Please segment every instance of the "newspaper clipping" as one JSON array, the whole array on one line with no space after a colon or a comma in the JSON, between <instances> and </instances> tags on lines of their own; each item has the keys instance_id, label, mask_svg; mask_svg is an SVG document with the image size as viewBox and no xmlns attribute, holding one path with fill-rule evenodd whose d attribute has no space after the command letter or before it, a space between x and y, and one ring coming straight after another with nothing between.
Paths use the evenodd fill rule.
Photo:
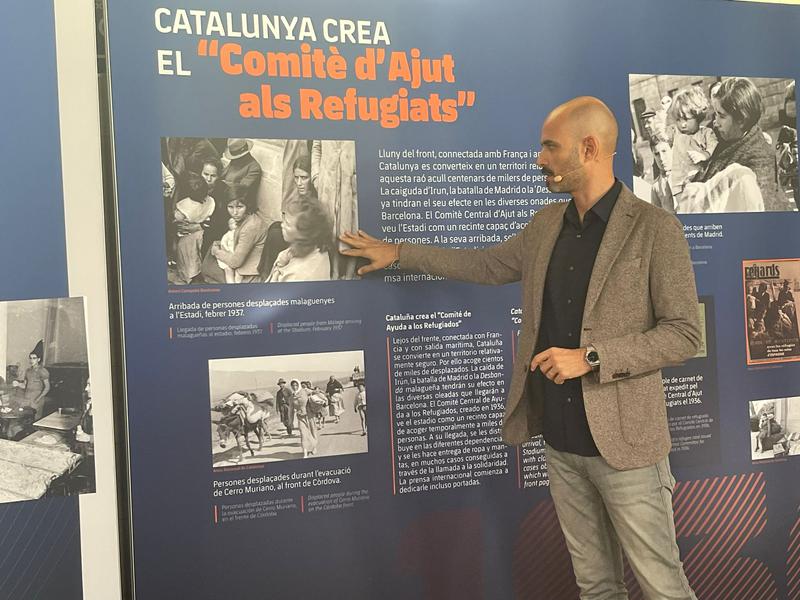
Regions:
<instances>
[{"instance_id":1,"label":"newspaper clipping","mask_svg":"<svg viewBox=\"0 0 800 600\"><path fill-rule=\"evenodd\" d=\"M800 286L800 259L777 259L743 261L744 298L746 321L747 349L747 361L748 365L800 360L800 342L795 300Z\"/></svg>"}]
</instances>

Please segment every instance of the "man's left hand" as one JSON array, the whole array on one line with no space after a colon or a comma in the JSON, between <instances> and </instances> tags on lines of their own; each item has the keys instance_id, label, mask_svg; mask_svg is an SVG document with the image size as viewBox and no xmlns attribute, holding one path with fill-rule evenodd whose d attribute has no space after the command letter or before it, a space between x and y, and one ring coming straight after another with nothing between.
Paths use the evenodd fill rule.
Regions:
<instances>
[{"instance_id":1,"label":"man's left hand","mask_svg":"<svg viewBox=\"0 0 800 600\"><path fill-rule=\"evenodd\" d=\"M585 360L585 349L581 348L575 349L568 349L552 347L534 356L531 363L531 373L538 367L544 375L558 385L563 384L565 380L579 377L591 371L590 365Z\"/></svg>"}]
</instances>

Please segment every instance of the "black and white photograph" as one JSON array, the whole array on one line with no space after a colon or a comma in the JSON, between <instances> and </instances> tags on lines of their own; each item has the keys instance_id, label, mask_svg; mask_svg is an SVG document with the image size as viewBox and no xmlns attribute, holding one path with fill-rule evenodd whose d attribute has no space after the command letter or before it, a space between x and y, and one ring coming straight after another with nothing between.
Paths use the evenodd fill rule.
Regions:
<instances>
[{"instance_id":1,"label":"black and white photograph","mask_svg":"<svg viewBox=\"0 0 800 600\"><path fill-rule=\"evenodd\" d=\"M45 497L91 493L95 491L94 435L84 305L84 299L79 297L0 302L0 448L0 503L33 500Z\"/></svg>"},{"instance_id":2,"label":"black and white photograph","mask_svg":"<svg viewBox=\"0 0 800 600\"><path fill-rule=\"evenodd\" d=\"M161 141L161 163L168 282L172 285L301 282L357 279L356 259L339 254L339 235L346 231L355 231L359 228L355 142L351 140L313 140L163 137Z\"/></svg>"},{"instance_id":3,"label":"black and white photograph","mask_svg":"<svg viewBox=\"0 0 800 600\"><path fill-rule=\"evenodd\" d=\"M781 260L751 260L743 261L743 277L746 333L747 343L747 361L748 365L800 360L800 337L796 307L796 300L800 291L800 259L785 259Z\"/></svg>"},{"instance_id":4,"label":"black and white photograph","mask_svg":"<svg viewBox=\"0 0 800 600\"><path fill-rule=\"evenodd\" d=\"M708 347L707 338L708 334L706 312L706 304L703 302L698 302L698 308L699 320L701 335L701 343L695 358L706 358L708 355Z\"/></svg>"},{"instance_id":5,"label":"black and white photograph","mask_svg":"<svg viewBox=\"0 0 800 600\"><path fill-rule=\"evenodd\" d=\"M209 360L209 366L212 463L215 468L228 466L361 453L368 452L366 383L363 351L334 352Z\"/></svg>"},{"instance_id":6,"label":"black and white photograph","mask_svg":"<svg viewBox=\"0 0 800 600\"><path fill-rule=\"evenodd\" d=\"M635 195L674 214L796 211L800 205L800 190L798 186L797 121L794 79L732 76L694 76L632 73L629 77L630 108L632 120L631 143Z\"/></svg>"},{"instance_id":7,"label":"black and white photograph","mask_svg":"<svg viewBox=\"0 0 800 600\"><path fill-rule=\"evenodd\" d=\"M753 461L800 455L800 397L789 397L749 401L749 409L751 444L751 457Z\"/></svg>"}]
</instances>

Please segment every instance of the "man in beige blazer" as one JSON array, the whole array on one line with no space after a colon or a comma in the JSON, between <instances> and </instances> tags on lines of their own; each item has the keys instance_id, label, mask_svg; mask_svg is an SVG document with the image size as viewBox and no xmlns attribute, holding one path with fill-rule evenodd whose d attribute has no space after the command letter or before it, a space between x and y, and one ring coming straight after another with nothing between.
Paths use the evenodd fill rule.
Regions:
<instances>
[{"instance_id":1,"label":"man in beige blazer","mask_svg":"<svg viewBox=\"0 0 800 600\"><path fill-rule=\"evenodd\" d=\"M671 444L660 368L687 360L696 354L701 340L694 275L681 223L672 215L636 198L612 173L618 130L616 120L607 106L595 98L581 96L554 109L543 123L539 163L551 191L569 193L573 200L542 207L520 233L498 245L484 249L447 249L424 245L389 244L361 232L341 236L352 247L343 253L371 260L359 272L363 274L398 261L401 268L482 284L504 284L521 280L523 317L503 425L503 438L508 444L521 445L540 433L545 437L551 493L571 556L582 599L627 599L623 578L622 549L627 556L647 599L696 599L685 577L676 544L671 500L674 482L667 459Z\"/></svg>"}]
</instances>

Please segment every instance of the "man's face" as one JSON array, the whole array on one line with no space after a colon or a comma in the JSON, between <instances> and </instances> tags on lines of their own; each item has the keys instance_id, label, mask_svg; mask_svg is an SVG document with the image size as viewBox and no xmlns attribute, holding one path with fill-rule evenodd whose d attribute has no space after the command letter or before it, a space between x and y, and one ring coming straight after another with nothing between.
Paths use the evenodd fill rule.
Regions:
<instances>
[{"instance_id":1,"label":"man's face","mask_svg":"<svg viewBox=\"0 0 800 600\"><path fill-rule=\"evenodd\" d=\"M576 189L582 180L583 174L580 170L581 166L577 144L561 118L548 118L543 125L541 135L541 148L537 161L543 173L547 176L546 183L549 190L553 192L564 192L569 193ZM555 177L559 175L563 176L559 182L555 181Z\"/></svg>"},{"instance_id":2,"label":"man's face","mask_svg":"<svg viewBox=\"0 0 800 600\"><path fill-rule=\"evenodd\" d=\"M668 143L664 142L659 142L653 150L655 159L660 171L666 175L671 172L672 154L672 150Z\"/></svg>"}]
</instances>

